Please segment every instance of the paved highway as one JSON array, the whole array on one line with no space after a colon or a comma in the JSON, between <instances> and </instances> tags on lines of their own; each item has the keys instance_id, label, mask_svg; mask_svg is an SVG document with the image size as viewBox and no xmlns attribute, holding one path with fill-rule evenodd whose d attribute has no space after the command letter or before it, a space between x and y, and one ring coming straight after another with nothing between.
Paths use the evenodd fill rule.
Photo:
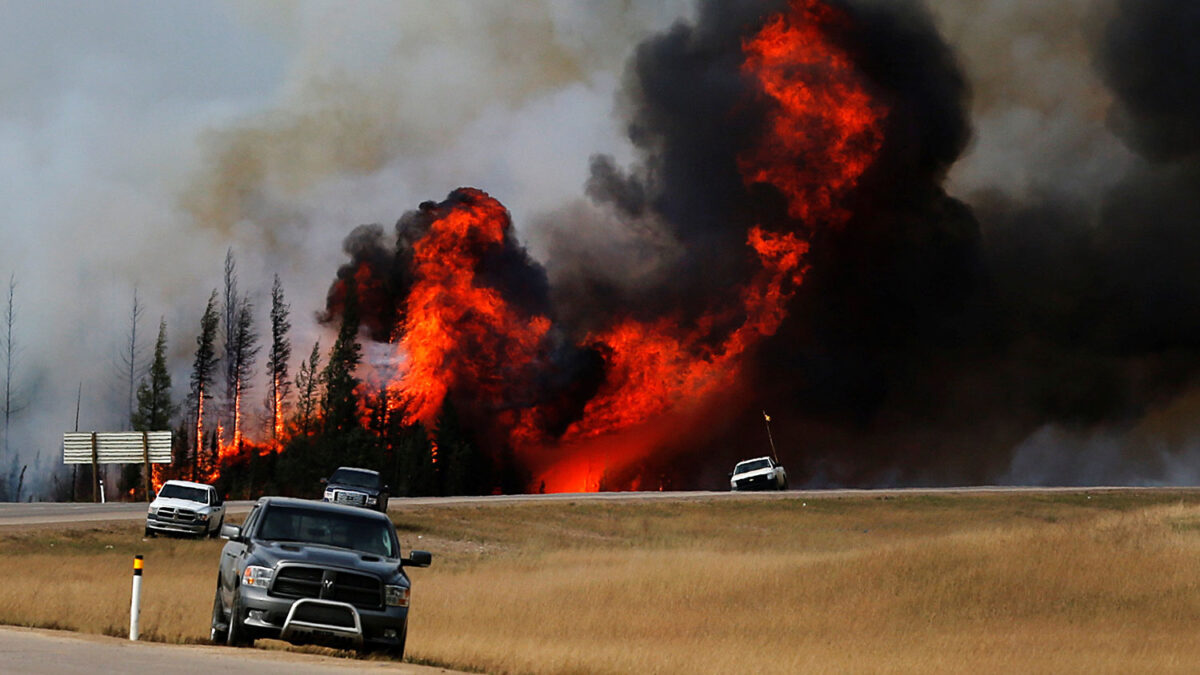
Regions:
<instances>
[{"instance_id":1,"label":"paved highway","mask_svg":"<svg viewBox=\"0 0 1200 675\"><path fill-rule=\"evenodd\" d=\"M0 503L0 525L28 525L61 523L102 522L146 519L148 504L143 502L115 502L103 504L80 503L33 502L35 503ZM232 501L227 503L227 513L234 514L247 512L253 501Z\"/></svg>"},{"instance_id":2,"label":"paved highway","mask_svg":"<svg viewBox=\"0 0 1200 675\"><path fill-rule=\"evenodd\" d=\"M726 491L569 493L537 495L506 495L474 497L391 498L390 505L394 510L413 506L431 507L468 504L501 504L521 502L566 501L616 501L658 499L808 499L866 497L959 494L1086 492L1145 490L1185 490L1189 488L1071 487L1034 487L978 486L952 488L859 489L795 490L776 492L732 493ZM147 504L139 502L98 504L88 503L0 503L0 526L137 520L145 518ZM246 514L253 501L227 501L227 514L234 515Z\"/></svg>"},{"instance_id":3,"label":"paved highway","mask_svg":"<svg viewBox=\"0 0 1200 675\"><path fill-rule=\"evenodd\" d=\"M171 645L76 633L0 626L0 673L21 673L33 675L94 675L102 672L165 675L189 675L193 673L241 672L256 675L329 675L359 673L364 671L394 673L405 675L429 675L459 672L433 667L386 661L352 660L291 652L195 645Z\"/></svg>"}]
</instances>

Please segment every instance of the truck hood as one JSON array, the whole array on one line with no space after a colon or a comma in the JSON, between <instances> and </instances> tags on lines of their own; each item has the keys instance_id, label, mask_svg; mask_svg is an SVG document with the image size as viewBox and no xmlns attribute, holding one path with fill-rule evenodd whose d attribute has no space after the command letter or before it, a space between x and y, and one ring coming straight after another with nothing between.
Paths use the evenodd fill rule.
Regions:
<instances>
[{"instance_id":1,"label":"truck hood","mask_svg":"<svg viewBox=\"0 0 1200 675\"><path fill-rule=\"evenodd\" d=\"M184 499L174 498L157 498L148 506L152 508L160 508L165 507L179 509L186 509L198 512L211 511L213 507L211 505Z\"/></svg>"},{"instance_id":2,"label":"truck hood","mask_svg":"<svg viewBox=\"0 0 1200 675\"><path fill-rule=\"evenodd\" d=\"M395 583L394 579L402 576L399 571L400 559L384 557L367 553L311 544L284 542L257 542L250 563L272 567L281 562L290 562L327 567L334 567L359 572L369 572L382 578L389 583Z\"/></svg>"},{"instance_id":3,"label":"truck hood","mask_svg":"<svg viewBox=\"0 0 1200 675\"><path fill-rule=\"evenodd\" d=\"M732 477L733 480L737 480L761 476L771 475L776 470L773 468L765 468L742 473L735 473Z\"/></svg>"}]
</instances>

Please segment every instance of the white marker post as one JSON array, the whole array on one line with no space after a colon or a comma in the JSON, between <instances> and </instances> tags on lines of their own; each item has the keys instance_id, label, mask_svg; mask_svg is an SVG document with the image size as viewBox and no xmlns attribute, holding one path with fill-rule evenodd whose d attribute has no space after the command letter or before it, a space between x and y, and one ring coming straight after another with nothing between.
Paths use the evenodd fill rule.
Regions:
<instances>
[{"instance_id":1,"label":"white marker post","mask_svg":"<svg viewBox=\"0 0 1200 675\"><path fill-rule=\"evenodd\" d=\"M141 587L143 571L143 556L139 554L135 556L133 564L133 574L131 608L129 637L131 641L137 641L139 636L139 618Z\"/></svg>"}]
</instances>

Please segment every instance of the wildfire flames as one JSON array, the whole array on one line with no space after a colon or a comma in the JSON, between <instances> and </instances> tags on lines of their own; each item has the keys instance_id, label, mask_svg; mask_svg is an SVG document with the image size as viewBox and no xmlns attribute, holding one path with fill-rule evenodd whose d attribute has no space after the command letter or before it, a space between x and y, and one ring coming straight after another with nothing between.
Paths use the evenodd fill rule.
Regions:
<instances>
[{"instance_id":1,"label":"wildfire flames","mask_svg":"<svg viewBox=\"0 0 1200 675\"><path fill-rule=\"evenodd\" d=\"M408 422L433 427L446 400L469 410L487 428L481 433L496 446L508 447L533 477L529 490L578 491L661 487L657 477L638 474L637 464L670 444L674 430L710 413L723 397L744 389L745 366L762 339L775 334L788 315L788 305L804 278L809 241L803 233L815 227L843 225L848 216L842 201L880 152L886 108L873 98L849 55L829 35L849 22L847 15L816 0L793 0L786 12L770 17L741 44L740 74L766 114L753 141L735 160L745 188L773 188L787 202L786 215L746 228L741 254L755 263L747 279L731 280L726 297L714 298L702 315L669 315L648 319L610 310L597 328L579 334L556 320L547 297L508 285L511 277L546 279L540 267L528 259L516 241L510 215L500 202L476 188L458 188L443 203L422 205L415 226L400 234L406 283L396 299L379 290L385 276L377 260L359 259L329 294L334 303L345 295L341 284L352 277L364 304L394 302L396 322L381 339L394 341L394 372L383 374L390 407ZM579 387L565 356L586 355L599 364L593 384Z\"/></svg>"},{"instance_id":2,"label":"wildfire flames","mask_svg":"<svg viewBox=\"0 0 1200 675\"><path fill-rule=\"evenodd\" d=\"M757 143L737 159L745 184L767 183L785 196L791 222L752 227L744 239L758 261L759 271L726 300L695 320L666 316L650 321L619 315L606 327L583 336L578 347L599 354L603 362L603 381L563 433L555 434L546 428L547 412L527 395L551 364L553 321L546 314L518 309L495 287L481 280L482 259L489 253L512 243L513 231L509 215L499 202L479 190L461 189L432 209L432 223L412 248L412 285L405 300L398 351L401 372L387 387L409 420L432 425L447 395L476 400L491 410L506 442L534 472L534 487L551 491L595 490L603 474L628 467L658 448L662 440L652 421L664 417L685 417L703 410L715 394L738 387L744 363L760 340L773 334L787 315L787 304L803 278L807 241L794 228L843 222L845 216L839 201L871 163L882 145L883 106L872 100L848 56L827 37L827 30L849 20L841 13L815 0L796 0L787 13L769 18L759 32L744 42L742 71L765 102L768 117Z\"/></svg>"}]
</instances>

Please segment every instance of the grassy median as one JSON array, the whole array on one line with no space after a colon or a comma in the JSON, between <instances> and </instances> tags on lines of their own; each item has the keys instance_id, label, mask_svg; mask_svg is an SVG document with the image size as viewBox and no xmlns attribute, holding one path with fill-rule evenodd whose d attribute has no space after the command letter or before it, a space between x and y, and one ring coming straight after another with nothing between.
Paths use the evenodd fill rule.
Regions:
<instances>
[{"instance_id":1,"label":"grassy median","mask_svg":"<svg viewBox=\"0 0 1200 675\"><path fill-rule=\"evenodd\" d=\"M1152 491L765 498L730 496L707 501L567 502L392 508L403 545L434 552L434 567L415 570L409 659L465 670L493 673L733 673L981 671L992 672L1070 672L1192 671L1200 657L1200 491ZM171 642L205 641L221 541L141 538L141 523L66 529L0 527L0 561L11 580L0 588L0 622L121 635L127 632L132 556L142 552L146 561L141 626L143 637Z\"/></svg>"}]
</instances>

